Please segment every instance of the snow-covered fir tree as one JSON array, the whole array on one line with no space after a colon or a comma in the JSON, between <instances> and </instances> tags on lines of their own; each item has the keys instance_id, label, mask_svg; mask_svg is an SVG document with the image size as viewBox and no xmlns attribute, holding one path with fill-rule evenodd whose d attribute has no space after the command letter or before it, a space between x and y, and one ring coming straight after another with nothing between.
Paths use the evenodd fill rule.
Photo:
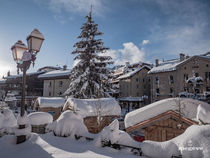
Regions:
<instances>
[{"instance_id":1,"label":"snow-covered fir tree","mask_svg":"<svg viewBox=\"0 0 210 158\"><path fill-rule=\"evenodd\" d=\"M104 53L109 49L104 46L102 40L95 37L102 35L102 32L98 32L98 24L95 24L92 18L92 8L88 16L86 16L87 22L82 25L81 30L82 30L78 38L81 40L74 45L75 49L72 53L77 56L73 59L79 62L73 67L70 76L70 82L69 89L65 93L66 95L71 97L84 99L85 98L96 98L109 97L108 91L109 93L111 90L111 86L108 81L110 72L108 65L113 63L111 56L105 56Z\"/></svg>"}]
</instances>

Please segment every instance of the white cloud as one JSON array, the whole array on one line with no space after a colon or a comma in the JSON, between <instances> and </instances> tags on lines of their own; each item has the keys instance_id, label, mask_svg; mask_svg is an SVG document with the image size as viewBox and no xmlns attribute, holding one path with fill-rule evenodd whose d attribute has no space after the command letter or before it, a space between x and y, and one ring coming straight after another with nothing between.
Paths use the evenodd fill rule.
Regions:
<instances>
[{"instance_id":1,"label":"white cloud","mask_svg":"<svg viewBox=\"0 0 210 158\"><path fill-rule=\"evenodd\" d=\"M148 40L143 40L142 42L142 46L149 44L151 42Z\"/></svg>"},{"instance_id":2,"label":"white cloud","mask_svg":"<svg viewBox=\"0 0 210 158\"><path fill-rule=\"evenodd\" d=\"M113 50L108 50L106 54L107 55L111 56L113 59L115 65L118 65L125 64L126 61L127 63L127 61L131 63L131 64L134 63L141 61L142 61L146 60L144 59L145 53L143 48L141 48L141 49L137 47L134 43L130 42L126 43L123 43L123 49Z\"/></svg>"}]
</instances>

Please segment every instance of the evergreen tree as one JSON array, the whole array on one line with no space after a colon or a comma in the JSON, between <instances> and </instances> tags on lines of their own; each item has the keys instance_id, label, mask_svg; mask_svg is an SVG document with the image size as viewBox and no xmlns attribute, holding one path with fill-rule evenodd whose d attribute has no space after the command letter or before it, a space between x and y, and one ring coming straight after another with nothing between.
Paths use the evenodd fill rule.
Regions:
<instances>
[{"instance_id":1,"label":"evergreen tree","mask_svg":"<svg viewBox=\"0 0 210 158\"><path fill-rule=\"evenodd\" d=\"M107 65L112 64L112 57L103 55L109 48L104 47L103 43L101 39L95 38L103 33L98 31L98 24L95 24L92 18L92 11L88 14L90 15L86 16L87 22L82 25L81 30L82 30L78 38L81 40L74 45L75 49L71 54L78 55L73 59L79 61L73 68L70 75L70 82L69 89L65 93L66 95L71 97L84 99L85 98L96 98L109 97L108 91L109 93L111 90L111 86L108 81L109 77L110 71L107 67Z\"/></svg>"}]
</instances>

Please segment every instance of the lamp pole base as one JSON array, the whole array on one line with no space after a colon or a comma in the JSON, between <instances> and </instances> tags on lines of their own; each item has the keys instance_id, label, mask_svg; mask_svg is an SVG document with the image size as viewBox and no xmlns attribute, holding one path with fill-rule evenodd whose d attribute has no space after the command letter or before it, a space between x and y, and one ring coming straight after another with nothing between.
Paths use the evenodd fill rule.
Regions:
<instances>
[{"instance_id":1,"label":"lamp pole base","mask_svg":"<svg viewBox=\"0 0 210 158\"><path fill-rule=\"evenodd\" d=\"M19 135L21 136L17 136L17 139L16 144L18 144L22 143L26 141L26 135ZM19 125L19 129L24 129L25 127L25 125Z\"/></svg>"}]
</instances>

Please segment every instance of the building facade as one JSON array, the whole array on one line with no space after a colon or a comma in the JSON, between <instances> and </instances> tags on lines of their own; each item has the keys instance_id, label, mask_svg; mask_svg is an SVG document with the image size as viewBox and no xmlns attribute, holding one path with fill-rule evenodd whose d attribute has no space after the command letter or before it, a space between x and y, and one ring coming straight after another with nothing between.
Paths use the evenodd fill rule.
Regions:
<instances>
[{"instance_id":1,"label":"building facade","mask_svg":"<svg viewBox=\"0 0 210 158\"><path fill-rule=\"evenodd\" d=\"M120 95L119 99L121 107L127 109L127 112L131 111L132 109L136 109L141 107L145 105L150 103L150 99L149 101L150 95L150 79L147 74L148 74L148 72L151 68L148 66L144 66L140 67L135 69L135 70L118 77L119 81L119 87Z\"/></svg>"},{"instance_id":2,"label":"building facade","mask_svg":"<svg viewBox=\"0 0 210 158\"><path fill-rule=\"evenodd\" d=\"M64 96L64 92L68 89L70 82L69 78L70 72L70 70L62 70L64 69L60 70L51 71L47 73L41 75L40 74L38 78L42 80L43 80L44 84L43 85L43 96L46 97L53 97Z\"/></svg>"},{"instance_id":3,"label":"building facade","mask_svg":"<svg viewBox=\"0 0 210 158\"><path fill-rule=\"evenodd\" d=\"M167 98L180 96L181 97L186 97L209 101L208 100L210 89L210 58L209 53L207 53L203 55L198 55L190 57L188 55L186 58L184 54L180 54L180 59L170 60L159 63L157 59L156 62L156 66L149 71L148 73L150 77L151 81L151 101L154 102L163 99Z\"/></svg>"}]
</instances>

